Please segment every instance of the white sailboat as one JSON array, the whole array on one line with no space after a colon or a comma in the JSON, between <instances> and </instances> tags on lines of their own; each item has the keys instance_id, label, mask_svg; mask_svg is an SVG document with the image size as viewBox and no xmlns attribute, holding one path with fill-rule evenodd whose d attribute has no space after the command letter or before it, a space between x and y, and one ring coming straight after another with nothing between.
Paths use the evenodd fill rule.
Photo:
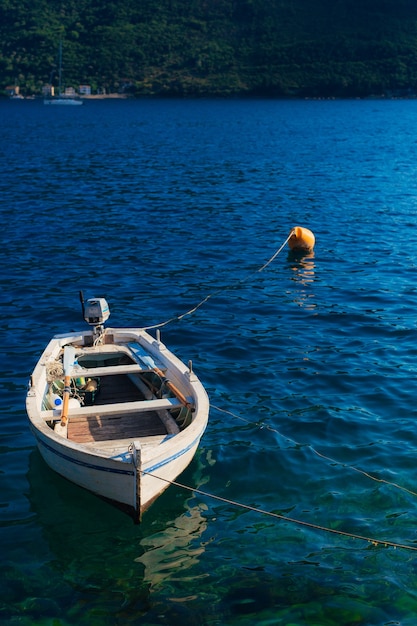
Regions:
<instances>
[{"instance_id":1,"label":"white sailboat","mask_svg":"<svg viewBox=\"0 0 417 626\"><path fill-rule=\"evenodd\" d=\"M66 95L62 93L62 41L60 41L59 50L59 79L58 96L52 96L44 99L44 105L66 105L73 106L82 105L83 101L79 98L71 96Z\"/></svg>"}]
</instances>

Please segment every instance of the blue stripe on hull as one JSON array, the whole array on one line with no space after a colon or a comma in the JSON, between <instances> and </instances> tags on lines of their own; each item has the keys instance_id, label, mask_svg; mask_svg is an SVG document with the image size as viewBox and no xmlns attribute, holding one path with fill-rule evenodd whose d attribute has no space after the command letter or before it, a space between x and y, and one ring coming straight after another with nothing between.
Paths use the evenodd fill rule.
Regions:
<instances>
[{"instance_id":1,"label":"blue stripe on hull","mask_svg":"<svg viewBox=\"0 0 417 626\"><path fill-rule=\"evenodd\" d=\"M70 463L98 471L108 472L121 475L134 476L135 472L131 469L121 469L105 467L88 462L75 459L59 450L56 449L38 437L36 432L34 432L35 438L37 439L38 445L42 446L50 452ZM197 445L201 435L199 435L194 441L185 448L173 455L159 462L143 471L143 473L151 473L179 458L191 450L195 446Z\"/></svg>"},{"instance_id":2,"label":"blue stripe on hull","mask_svg":"<svg viewBox=\"0 0 417 626\"><path fill-rule=\"evenodd\" d=\"M95 470L100 471L131 476L134 476L134 470L128 469L119 469L100 466L89 462L78 460L62 452L57 450L35 435L38 443L49 451L68 462L84 467Z\"/></svg>"},{"instance_id":3,"label":"blue stripe on hull","mask_svg":"<svg viewBox=\"0 0 417 626\"><path fill-rule=\"evenodd\" d=\"M148 473L150 474L160 468L179 458L185 454L189 451L196 445L197 445L199 440L201 436L199 436L190 444L185 448L170 457L159 462L143 471L144 474Z\"/></svg>"}]
</instances>

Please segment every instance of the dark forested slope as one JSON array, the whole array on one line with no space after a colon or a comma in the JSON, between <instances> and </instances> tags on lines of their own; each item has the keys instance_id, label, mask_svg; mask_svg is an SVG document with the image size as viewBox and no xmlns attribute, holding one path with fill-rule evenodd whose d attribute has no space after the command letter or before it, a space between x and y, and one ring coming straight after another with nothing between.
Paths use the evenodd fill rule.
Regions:
<instances>
[{"instance_id":1,"label":"dark forested slope","mask_svg":"<svg viewBox=\"0 0 417 626\"><path fill-rule=\"evenodd\" d=\"M56 79L58 41L63 40L64 58L64 80L66 85L90 84L92 88L113 91L127 89L136 94L173 95L230 95L234 94L343 96L395 93L404 94L417 92L417 2L413 0L116 0L108 2L99 0L0 0L0 82L3 89L8 85L18 84L23 93L40 93L43 84Z\"/></svg>"}]
</instances>

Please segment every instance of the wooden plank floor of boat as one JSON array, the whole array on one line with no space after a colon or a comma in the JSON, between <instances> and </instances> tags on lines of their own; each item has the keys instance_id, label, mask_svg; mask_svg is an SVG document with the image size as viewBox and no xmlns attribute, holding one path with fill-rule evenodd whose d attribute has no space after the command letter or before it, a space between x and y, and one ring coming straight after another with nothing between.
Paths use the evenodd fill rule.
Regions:
<instances>
[{"instance_id":1,"label":"wooden plank floor of boat","mask_svg":"<svg viewBox=\"0 0 417 626\"><path fill-rule=\"evenodd\" d=\"M90 442L144 437L156 435L163 435L167 433L166 429L156 411L148 411L135 414L116 414L104 417L100 417L100 405L124 402L132 402L144 399L140 391L128 377L123 375L102 377L100 389L94 404L97 408L97 414L92 416L76 417L69 415L68 428L68 439L77 443L86 443Z\"/></svg>"}]
</instances>

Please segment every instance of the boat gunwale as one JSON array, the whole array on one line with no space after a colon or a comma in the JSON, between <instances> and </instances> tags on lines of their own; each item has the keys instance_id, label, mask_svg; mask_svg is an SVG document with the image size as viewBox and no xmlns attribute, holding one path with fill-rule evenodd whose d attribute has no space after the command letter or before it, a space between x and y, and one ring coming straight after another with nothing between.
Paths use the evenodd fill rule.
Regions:
<instances>
[{"instance_id":1,"label":"boat gunwale","mask_svg":"<svg viewBox=\"0 0 417 626\"><path fill-rule=\"evenodd\" d=\"M194 405L196 416L188 426L176 434L169 434L155 446L163 455L168 445L181 449L185 439L195 440L203 434L208 421L209 403L207 392L194 372L190 371L185 364L162 343L157 341L142 328L115 328L107 327L106 334L123 341L100 345L98 349L91 346L80 346L80 351L85 350L91 353L109 351L131 353L125 344L129 340L135 340L141 345L147 348L153 357L159 358L168 369L173 368L170 374L177 373L178 377L188 376L187 383L194 393L190 397ZM38 409L37 403L42 401L41 392L36 387L45 375L45 366L48 361L57 356L66 345L84 341L84 337L92 336L93 332L89 329L85 331L54 335L49 341L33 369L32 378L33 384L28 390L26 402L27 413L32 427L54 442L57 446L99 458L112 460L105 452L90 446L86 443L78 443L65 438L55 432L46 422L46 414L51 414L51 422L54 411L43 411ZM107 405L97 405L91 414L99 414L101 407ZM86 415L82 408L74 410L80 415ZM132 437L131 440L140 443L141 437ZM116 444L121 439L108 439ZM115 366L106 368L115 373ZM124 465L127 461L113 460ZM144 399L143 405L153 401ZM82 377L82 373L74 372Z\"/></svg>"}]
</instances>

